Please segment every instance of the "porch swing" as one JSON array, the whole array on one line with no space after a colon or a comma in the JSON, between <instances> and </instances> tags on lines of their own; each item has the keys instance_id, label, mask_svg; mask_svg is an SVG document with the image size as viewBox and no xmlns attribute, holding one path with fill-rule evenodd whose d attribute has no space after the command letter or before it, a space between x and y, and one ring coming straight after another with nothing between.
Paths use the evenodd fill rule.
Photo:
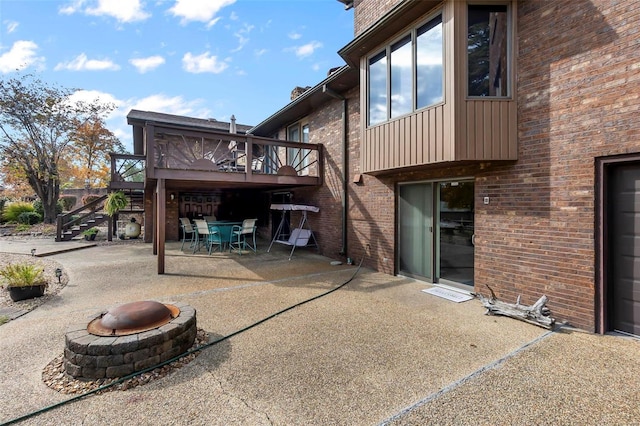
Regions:
<instances>
[{"instance_id":1,"label":"porch swing","mask_svg":"<svg viewBox=\"0 0 640 426\"><path fill-rule=\"evenodd\" d=\"M290 261L297 246L298 247L315 247L319 249L318 245L312 230L309 225L307 219L307 214L309 211L314 212L319 212L319 208L314 206L290 204L272 204L270 208L272 210L282 211L281 219L277 229L267 251L269 253L274 243L292 246L289 258ZM298 227L293 229L290 234L287 234L288 226L286 211L301 211L302 215Z\"/></svg>"}]
</instances>

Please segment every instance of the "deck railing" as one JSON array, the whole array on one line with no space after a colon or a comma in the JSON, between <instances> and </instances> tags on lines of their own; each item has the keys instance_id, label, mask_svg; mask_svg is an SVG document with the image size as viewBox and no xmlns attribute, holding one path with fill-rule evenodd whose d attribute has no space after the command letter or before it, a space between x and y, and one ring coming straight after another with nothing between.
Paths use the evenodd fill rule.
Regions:
<instances>
[{"instance_id":1,"label":"deck railing","mask_svg":"<svg viewBox=\"0 0 640 426\"><path fill-rule=\"evenodd\" d=\"M138 155L111 153L111 181L110 188L115 189L142 189L144 186L146 157L143 155Z\"/></svg>"},{"instance_id":2,"label":"deck railing","mask_svg":"<svg viewBox=\"0 0 640 426\"><path fill-rule=\"evenodd\" d=\"M176 127L154 126L146 125L147 162L154 169L197 170L252 174L300 176L320 178L322 169L322 145L293 142L245 135L211 131L197 131ZM153 173L149 167L146 176L153 178Z\"/></svg>"}]
</instances>

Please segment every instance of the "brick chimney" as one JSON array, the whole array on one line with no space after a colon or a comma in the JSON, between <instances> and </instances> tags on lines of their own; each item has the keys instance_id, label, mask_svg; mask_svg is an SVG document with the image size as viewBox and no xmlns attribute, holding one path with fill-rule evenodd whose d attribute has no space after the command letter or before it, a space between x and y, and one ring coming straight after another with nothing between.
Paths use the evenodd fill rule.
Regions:
<instances>
[{"instance_id":1,"label":"brick chimney","mask_svg":"<svg viewBox=\"0 0 640 426\"><path fill-rule=\"evenodd\" d=\"M293 100L300 96L301 95L306 91L312 87L310 86L303 87L297 86L291 91L291 94L290 99Z\"/></svg>"}]
</instances>

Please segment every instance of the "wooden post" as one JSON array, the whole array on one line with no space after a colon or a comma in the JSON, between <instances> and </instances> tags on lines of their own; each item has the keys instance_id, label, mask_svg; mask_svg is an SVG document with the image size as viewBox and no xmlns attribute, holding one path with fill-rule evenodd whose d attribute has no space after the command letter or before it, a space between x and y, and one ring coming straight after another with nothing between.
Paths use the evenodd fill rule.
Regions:
<instances>
[{"instance_id":1,"label":"wooden post","mask_svg":"<svg viewBox=\"0 0 640 426\"><path fill-rule=\"evenodd\" d=\"M155 223L156 223L156 234L158 257L158 274L165 274L165 234L166 206L165 179L162 178L157 180L157 215Z\"/></svg>"}]
</instances>

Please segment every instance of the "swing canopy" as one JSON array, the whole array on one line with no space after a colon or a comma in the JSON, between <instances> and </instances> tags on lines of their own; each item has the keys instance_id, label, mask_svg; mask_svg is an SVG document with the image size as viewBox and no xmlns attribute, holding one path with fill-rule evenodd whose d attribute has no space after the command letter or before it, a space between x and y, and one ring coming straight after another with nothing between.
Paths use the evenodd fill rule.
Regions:
<instances>
[{"instance_id":1,"label":"swing canopy","mask_svg":"<svg viewBox=\"0 0 640 426\"><path fill-rule=\"evenodd\" d=\"M308 246L319 247L311 229L307 221L307 212L319 212L319 208L314 206L293 204L271 204L271 210L277 210L282 211L282 219L274 235L267 252L270 252L272 245L275 243L293 246L289 256L290 261L296 247L303 247ZM286 233L289 228L287 221L286 211L301 211L302 215L298 227L292 230L290 234Z\"/></svg>"},{"instance_id":2,"label":"swing canopy","mask_svg":"<svg viewBox=\"0 0 640 426\"><path fill-rule=\"evenodd\" d=\"M286 211L284 210L295 211L304 211L319 212L319 208L314 206L305 205L289 204L271 204L270 210L281 210Z\"/></svg>"}]
</instances>

